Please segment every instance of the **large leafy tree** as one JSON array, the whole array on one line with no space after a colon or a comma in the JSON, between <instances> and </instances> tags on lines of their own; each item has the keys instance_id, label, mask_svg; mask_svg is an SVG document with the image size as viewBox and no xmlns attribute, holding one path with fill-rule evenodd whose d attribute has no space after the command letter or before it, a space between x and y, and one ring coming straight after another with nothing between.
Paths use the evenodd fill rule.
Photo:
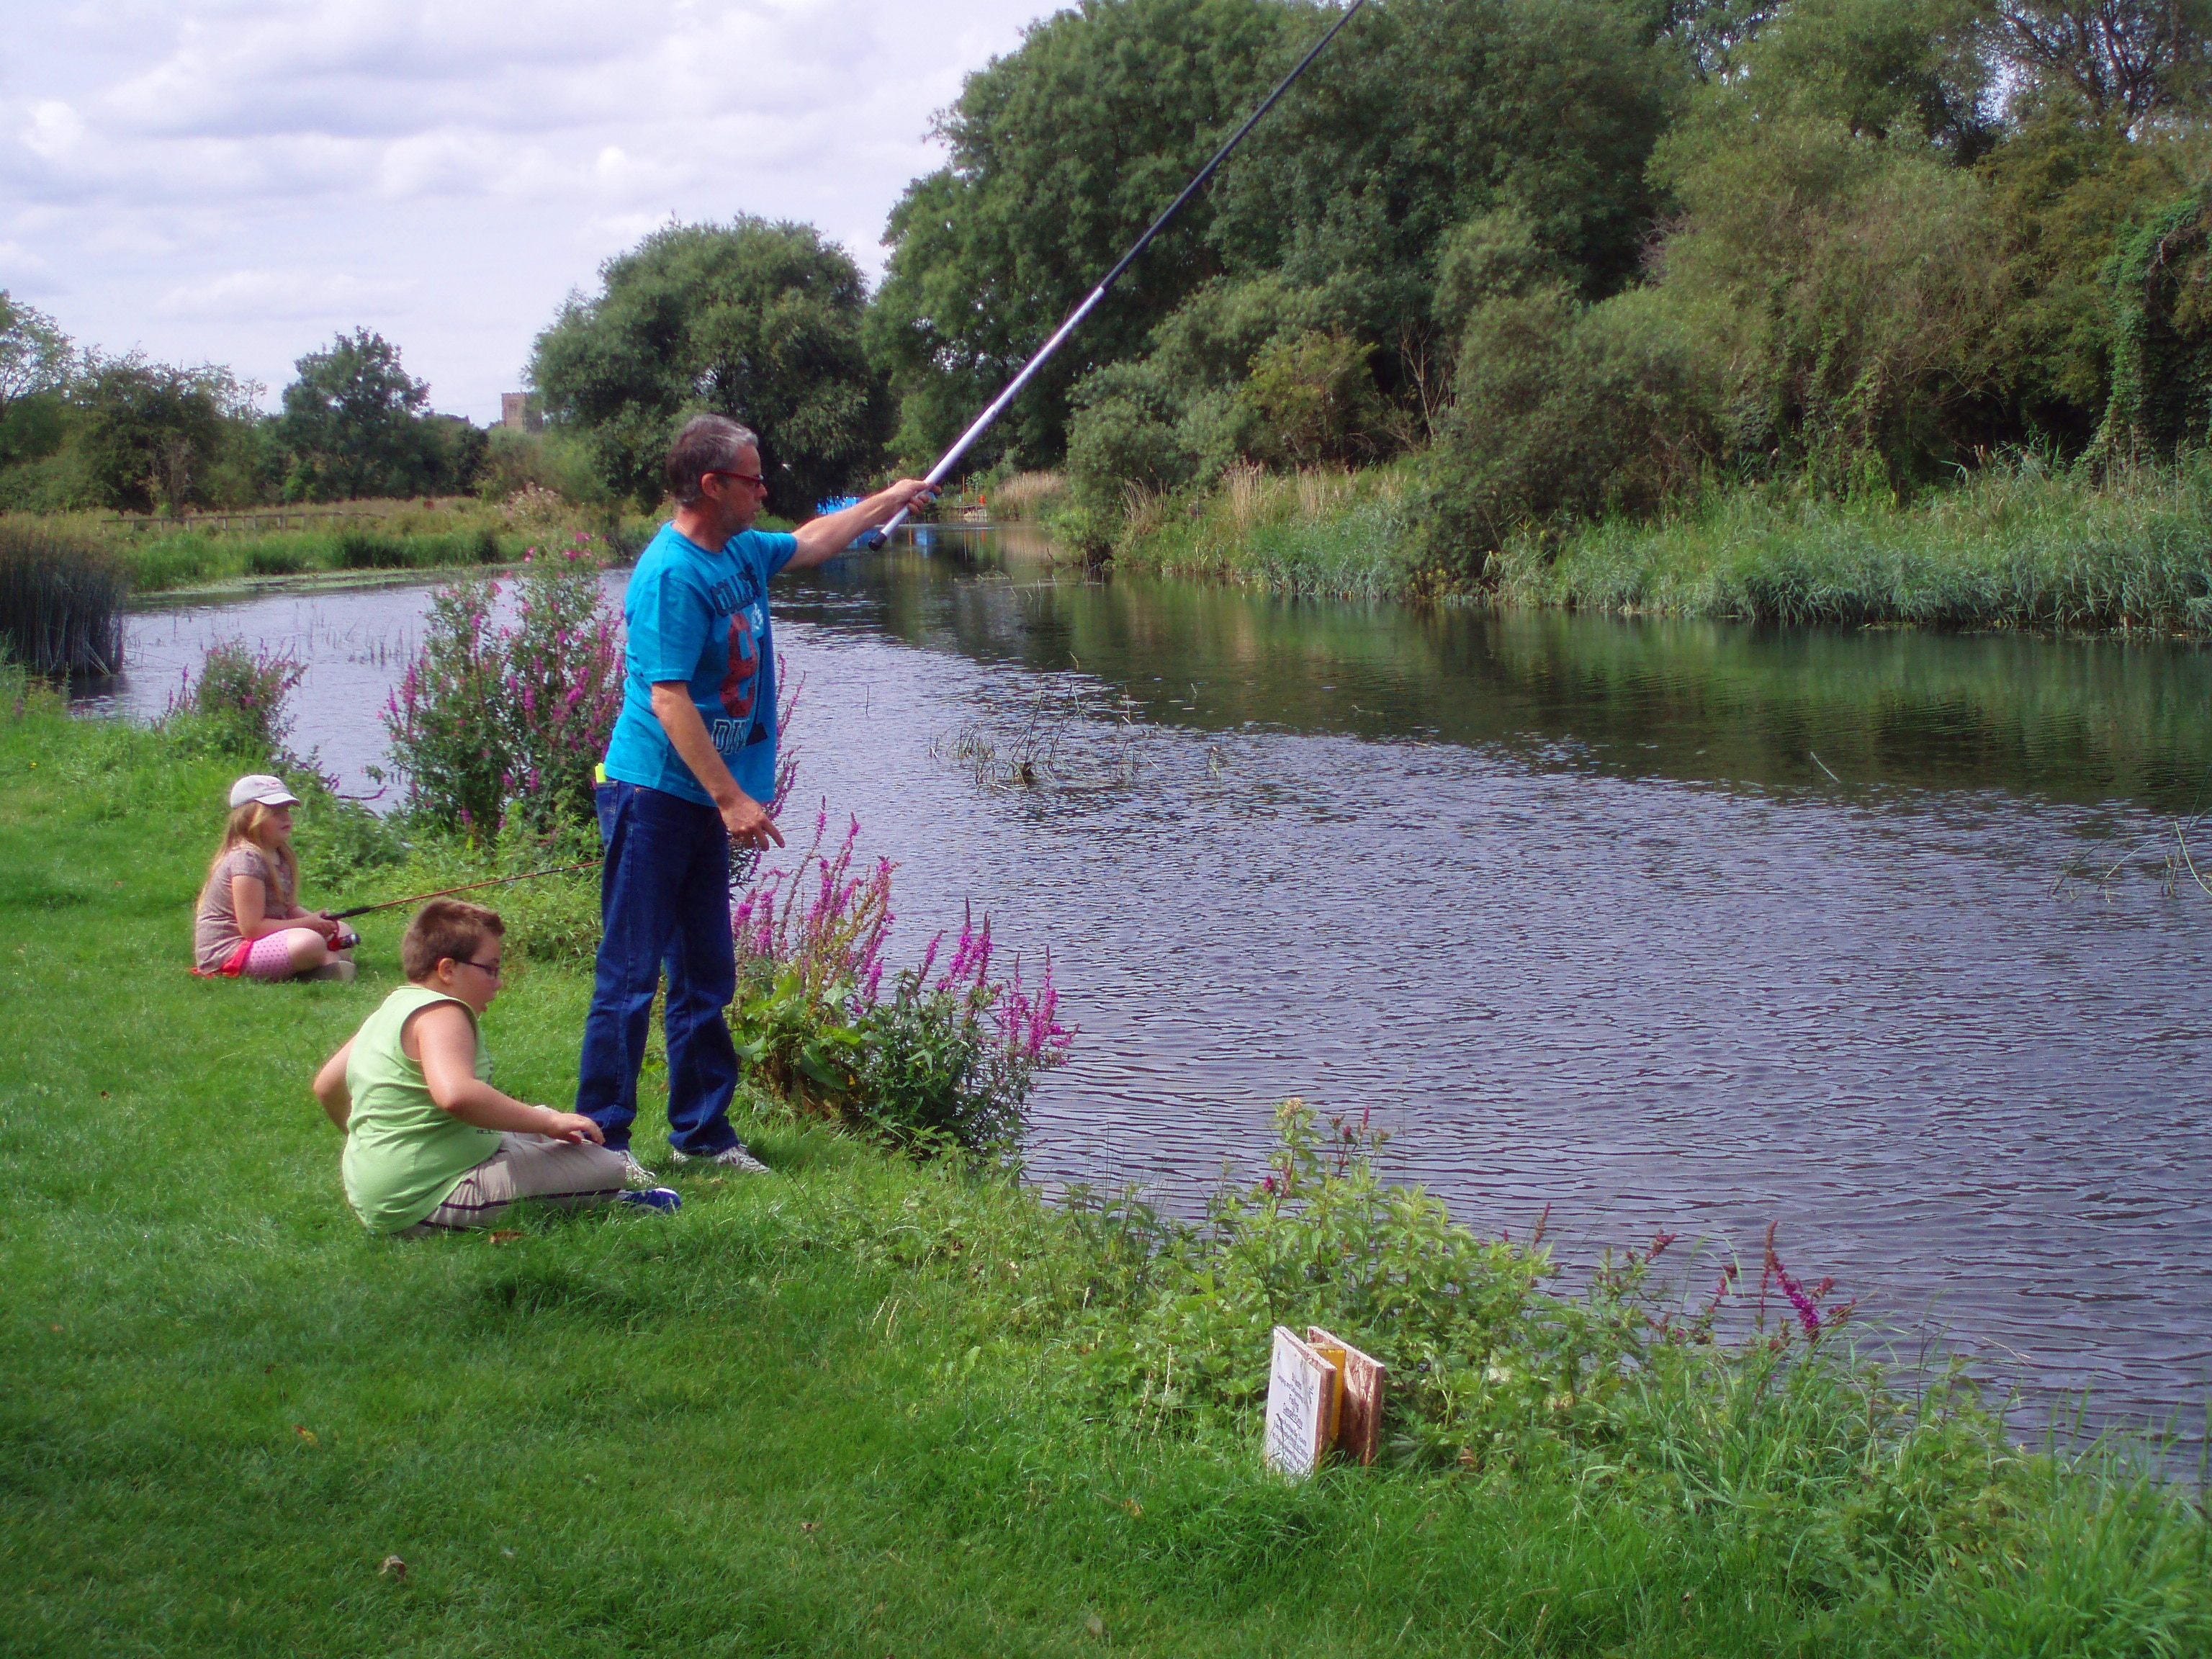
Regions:
<instances>
[{"instance_id":1,"label":"large leafy tree","mask_svg":"<svg viewBox=\"0 0 2212 1659\"><path fill-rule=\"evenodd\" d=\"M0 466L52 452L62 441L64 415L62 395L76 359L69 339L52 318L0 289Z\"/></svg>"},{"instance_id":2,"label":"large leafy tree","mask_svg":"<svg viewBox=\"0 0 2212 1659\"><path fill-rule=\"evenodd\" d=\"M447 427L428 413L428 386L405 372L398 348L374 331L357 327L351 334L339 333L329 346L296 360L296 380L285 388L276 436L289 457L283 492L291 498L325 501L434 493L465 487L469 446L452 443Z\"/></svg>"},{"instance_id":3,"label":"large leafy tree","mask_svg":"<svg viewBox=\"0 0 2212 1659\"><path fill-rule=\"evenodd\" d=\"M74 357L69 339L52 318L0 289L0 421L20 398L58 390L67 380Z\"/></svg>"},{"instance_id":4,"label":"large leafy tree","mask_svg":"<svg viewBox=\"0 0 2212 1659\"><path fill-rule=\"evenodd\" d=\"M2115 119L2133 126L2201 97L2212 82L2212 0L1991 0L1995 35L2000 48L2016 70L2049 91L2064 91L2079 99L2096 121Z\"/></svg>"},{"instance_id":5,"label":"large leafy tree","mask_svg":"<svg viewBox=\"0 0 2212 1659\"><path fill-rule=\"evenodd\" d=\"M1316 297L1312 318L1345 338L1377 346L1373 369L1387 390L1409 397L1432 379L1428 319L1439 250L1454 225L1500 206L1522 213L1595 294L1615 289L1634 272L1640 239L1656 210L1644 165L1698 52L1678 38L1697 9L1644 0L1389 0L1346 31L1060 357L1015 415L1005 441L1028 462L1057 459L1066 439L1070 388L1095 369L1140 358L1169 316L1220 279L1279 281ZM1331 9L1284 0L1091 0L1031 29L1020 51L974 76L939 129L954 149L951 165L913 187L891 219L892 256L872 337L902 393L902 447L919 455L940 445L1068 309L1331 15ZM1088 383L1079 401L1097 410L1103 381Z\"/></svg>"},{"instance_id":6,"label":"large leafy tree","mask_svg":"<svg viewBox=\"0 0 2212 1659\"><path fill-rule=\"evenodd\" d=\"M821 499L843 492L878 465L890 413L881 377L869 364L860 341L866 289L853 258L810 226L742 216L726 225L671 226L603 266L601 294L590 300L574 295L537 341L530 374L551 420L580 434L609 489L649 506L662 498L661 458L683 420L702 410L727 414L759 433L772 510L803 519Z\"/></svg>"},{"instance_id":7,"label":"large leafy tree","mask_svg":"<svg viewBox=\"0 0 2212 1659\"><path fill-rule=\"evenodd\" d=\"M252 427L254 387L238 380L229 370L212 365L188 368L156 363L135 352L120 357L91 357L70 390L76 423L75 443L85 489L94 504L125 510L149 511L157 504L175 514L211 499L210 476L225 449Z\"/></svg>"},{"instance_id":8,"label":"large leafy tree","mask_svg":"<svg viewBox=\"0 0 2212 1659\"><path fill-rule=\"evenodd\" d=\"M1324 9L1297 0L1082 0L1029 28L1019 48L972 75L935 130L952 152L948 165L912 184L890 218L888 271L871 319L871 347L890 370L901 404L900 451L911 461L933 456L1006 380L1176 193L1328 17ZM1222 267L1206 234L1212 202L1195 200L1040 377L987 443L984 457L1006 449L1034 463L1055 459L1064 442L1068 388L1091 368L1138 352L1151 329Z\"/></svg>"},{"instance_id":9,"label":"large leafy tree","mask_svg":"<svg viewBox=\"0 0 2212 1659\"><path fill-rule=\"evenodd\" d=\"M1238 388L1266 361L1270 386L1292 366L1329 365L1328 400L1362 415L1322 447L1348 455L1376 453L1428 423L1448 381L1457 319L1439 325L1438 277L1456 228L1505 213L1583 295L1612 293L1632 276L1658 204L1646 179L1653 146L1692 77L1695 52L1668 32L1684 19L1632 0L1391 0L1347 30L1225 169L1205 235L1229 280L1201 289L1151 333L1147 351L1100 368L1079 387L1068 462L1088 501L1111 501L1124 481L1165 488L1206 477L1233 459L1276 459L1318 453L1282 416L1297 404L1260 385ZM1389 419L1370 400L1376 392L1396 401L1401 416Z\"/></svg>"},{"instance_id":10,"label":"large leafy tree","mask_svg":"<svg viewBox=\"0 0 2212 1659\"><path fill-rule=\"evenodd\" d=\"M1237 271L1278 270L1299 287L1335 289L1349 322L1372 338L1389 340L1402 320L1427 312L1441 247L1455 225L1501 207L1519 213L1593 294L1613 290L1635 272L1640 238L1657 209L1644 169L1684 79L1680 53L1657 49L1650 8L1614 0L1395 0L1346 31L1328 62L1304 77L1226 174L1212 239Z\"/></svg>"}]
</instances>

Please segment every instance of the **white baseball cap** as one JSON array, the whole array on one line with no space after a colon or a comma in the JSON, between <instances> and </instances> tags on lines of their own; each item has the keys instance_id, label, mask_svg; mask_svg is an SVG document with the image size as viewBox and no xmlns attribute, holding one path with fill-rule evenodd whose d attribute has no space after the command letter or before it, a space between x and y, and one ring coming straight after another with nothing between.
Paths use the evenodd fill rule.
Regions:
<instances>
[{"instance_id":1,"label":"white baseball cap","mask_svg":"<svg viewBox=\"0 0 2212 1659\"><path fill-rule=\"evenodd\" d=\"M280 778L269 775L249 775L238 780L230 789L229 805L234 810L251 802L273 806L299 804L299 798L289 791Z\"/></svg>"}]
</instances>

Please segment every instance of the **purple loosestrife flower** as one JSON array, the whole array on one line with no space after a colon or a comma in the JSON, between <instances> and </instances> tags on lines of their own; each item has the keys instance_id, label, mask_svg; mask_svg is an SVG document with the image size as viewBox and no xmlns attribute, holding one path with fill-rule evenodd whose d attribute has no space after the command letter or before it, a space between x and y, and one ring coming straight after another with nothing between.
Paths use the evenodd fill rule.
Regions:
<instances>
[{"instance_id":1,"label":"purple loosestrife flower","mask_svg":"<svg viewBox=\"0 0 2212 1659\"><path fill-rule=\"evenodd\" d=\"M963 981L969 963L973 941L972 925L963 925L953 957L938 986L939 991L946 991Z\"/></svg>"},{"instance_id":2,"label":"purple loosestrife flower","mask_svg":"<svg viewBox=\"0 0 2212 1659\"><path fill-rule=\"evenodd\" d=\"M974 969L976 991L980 992L985 989L992 945L990 933L990 919L987 914L978 944L977 958Z\"/></svg>"},{"instance_id":3,"label":"purple loosestrife flower","mask_svg":"<svg viewBox=\"0 0 2212 1659\"><path fill-rule=\"evenodd\" d=\"M1788 1273L1778 1259L1773 1265L1777 1278L1808 1335L1818 1335L1821 1328L1821 1320L1816 1305L1796 1279Z\"/></svg>"}]
</instances>

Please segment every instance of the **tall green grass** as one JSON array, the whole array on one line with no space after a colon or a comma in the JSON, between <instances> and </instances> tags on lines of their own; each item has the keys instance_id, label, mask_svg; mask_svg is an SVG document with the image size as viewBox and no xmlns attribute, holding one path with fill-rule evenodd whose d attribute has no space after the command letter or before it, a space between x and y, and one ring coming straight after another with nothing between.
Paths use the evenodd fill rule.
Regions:
<instances>
[{"instance_id":1,"label":"tall green grass","mask_svg":"<svg viewBox=\"0 0 2212 1659\"><path fill-rule=\"evenodd\" d=\"M129 592L128 580L117 562L95 547L14 521L0 521L0 642L8 655L33 672L46 675L114 672L121 666L123 645L122 610Z\"/></svg>"},{"instance_id":2,"label":"tall green grass","mask_svg":"<svg viewBox=\"0 0 2212 1659\"><path fill-rule=\"evenodd\" d=\"M1208 493L1133 498L1112 543L1116 568L1222 581L1284 593L1363 599L1405 598L1419 586L1412 536L1413 474L1403 464L1357 472L1321 468L1285 476L1249 467L1232 470Z\"/></svg>"},{"instance_id":3,"label":"tall green grass","mask_svg":"<svg viewBox=\"0 0 2212 1659\"><path fill-rule=\"evenodd\" d=\"M1492 562L1498 597L1505 604L1569 606L1610 612L1789 623L2024 628L2089 631L2212 632L2212 462L2199 455L2174 466L2120 470L2102 479L2027 465L1990 469L1907 507L1784 499L1753 492L1724 494L1660 525L1612 520L1559 535L1531 532L1516 538Z\"/></svg>"},{"instance_id":4,"label":"tall green grass","mask_svg":"<svg viewBox=\"0 0 2212 1659\"><path fill-rule=\"evenodd\" d=\"M131 574L137 592L155 592L246 577L281 577L307 574L462 568L520 561L532 539L480 527L441 532L408 534L357 528L334 531L276 532L248 536L216 535L192 531L149 536L121 545L113 556Z\"/></svg>"},{"instance_id":5,"label":"tall green grass","mask_svg":"<svg viewBox=\"0 0 2212 1659\"><path fill-rule=\"evenodd\" d=\"M1418 477L1412 462L1353 476L1234 471L1202 495L1133 498L1110 538L1119 568L1220 580L1282 592L1404 599L1459 589L1514 607L1553 607L1629 615L1794 623L2212 635L2212 459L2198 454L2169 465L2117 469L2104 476L2026 463L1992 466L1903 507L1887 501L1839 501L1767 490L1718 490L1666 519L1527 526L1484 561L1446 557L1424 544ZM1440 574L1445 566L1484 568L1474 587Z\"/></svg>"}]
</instances>

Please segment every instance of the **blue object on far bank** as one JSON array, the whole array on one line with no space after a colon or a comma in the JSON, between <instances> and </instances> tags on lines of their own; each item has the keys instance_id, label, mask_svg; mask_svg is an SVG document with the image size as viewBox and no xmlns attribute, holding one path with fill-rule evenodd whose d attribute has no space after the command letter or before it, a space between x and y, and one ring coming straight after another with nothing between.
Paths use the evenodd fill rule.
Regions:
<instances>
[{"instance_id":1,"label":"blue object on far bank","mask_svg":"<svg viewBox=\"0 0 2212 1659\"><path fill-rule=\"evenodd\" d=\"M817 515L825 515L858 505L863 498L856 495L842 495L828 499L817 504Z\"/></svg>"},{"instance_id":2,"label":"blue object on far bank","mask_svg":"<svg viewBox=\"0 0 2212 1659\"><path fill-rule=\"evenodd\" d=\"M680 1208L683 1200L680 1194L674 1189L667 1188L655 1188L648 1189L625 1191L619 1194L617 1201L629 1205L665 1212L673 1212Z\"/></svg>"}]
</instances>

